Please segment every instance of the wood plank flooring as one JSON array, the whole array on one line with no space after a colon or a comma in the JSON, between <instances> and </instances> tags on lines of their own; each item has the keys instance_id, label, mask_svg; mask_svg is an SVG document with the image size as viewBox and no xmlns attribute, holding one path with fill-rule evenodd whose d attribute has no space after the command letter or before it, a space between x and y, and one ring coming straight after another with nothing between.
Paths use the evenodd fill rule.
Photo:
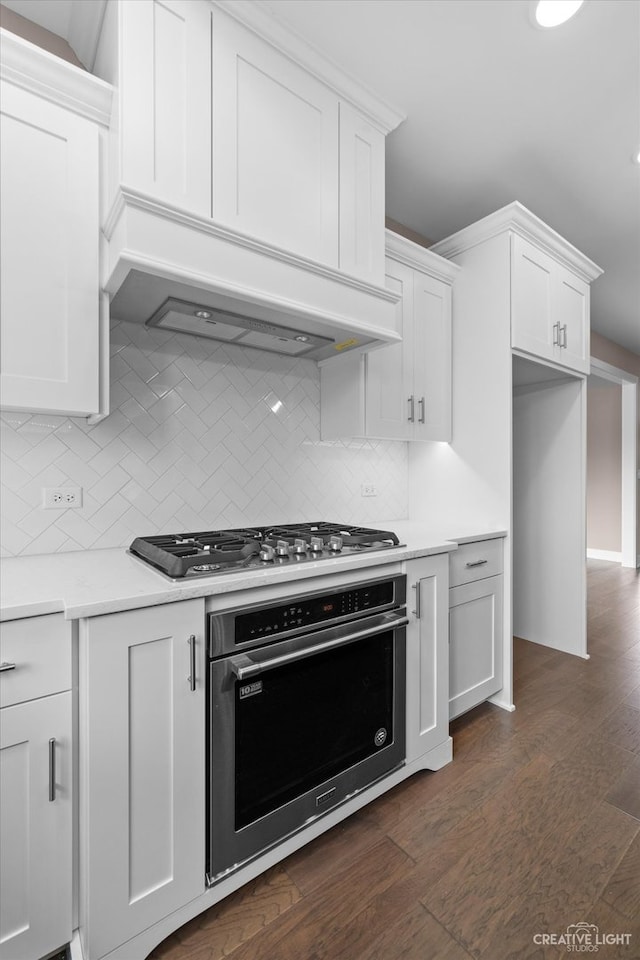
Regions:
<instances>
[{"instance_id":1,"label":"wood plank flooring","mask_svg":"<svg viewBox=\"0 0 640 960\"><path fill-rule=\"evenodd\" d=\"M601 960L640 960L640 579L637 572L602 561L588 561L588 662L515 638L515 714L486 704L453 722L454 761L440 771L419 773L176 932L153 951L152 960L417 960L553 960L576 955L540 935L565 935L570 924L595 923L600 935L631 935L629 942L600 943L595 955Z\"/></svg>"}]
</instances>

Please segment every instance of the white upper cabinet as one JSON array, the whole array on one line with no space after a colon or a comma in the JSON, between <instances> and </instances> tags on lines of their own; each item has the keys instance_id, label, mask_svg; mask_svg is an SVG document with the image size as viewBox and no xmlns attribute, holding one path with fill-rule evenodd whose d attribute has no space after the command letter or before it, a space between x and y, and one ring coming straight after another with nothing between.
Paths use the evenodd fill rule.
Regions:
<instances>
[{"instance_id":1,"label":"white upper cabinet","mask_svg":"<svg viewBox=\"0 0 640 960\"><path fill-rule=\"evenodd\" d=\"M111 93L107 85L21 39L2 32L0 187L1 231L1 401L3 409L80 416L100 413L99 183L101 125L107 122Z\"/></svg>"},{"instance_id":2,"label":"white upper cabinet","mask_svg":"<svg viewBox=\"0 0 640 960\"><path fill-rule=\"evenodd\" d=\"M247 316L263 323L285 323L297 332L327 336L332 358L373 342L392 342L395 300L384 284L385 137L404 117L380 101L272 17L267 4L218 0L113 0L107 6L96 58L95 72L118 89L109 149L110 183L103 227L106 240L105 286L118 319L146 321L169 296ZM145 292L134 292L142 274Z\"/></svg>"},{"instance_id":3,"label":"white upper cabinet","mask_svg":"<svg viewBox=\"0 0 640 960\"><path fill-rule=\"evenodd\" d=\"M512 242L512 347L581 372L588 373L590 353L589 284L555 259L519 235L513 234Z\"/></svg>"},{"instance_id":4,"label":"white upper cabinet","mask_svg":"<svg viewBox=\"0 0 640 960\"><path fill-rule=\"evenodd\" d=\"M211 162L210 15L206 4L193 0L137 0L133 3L107 6L105 29L107 33L118 30L120 47L119 72L112 75L123 95L119 98L120 122L118 135L121 167L115 164L112 170L112 191L121 184L207 217L211 212Z\"/></svg>"},{"instance_id":5,"label":"white upper cabinet","mask_svg":"<svg viewBox=\"0 0 640 960\"><path fill-rule=\"evenodd\" d=\"M358 276L378 278L384 275L385 237L385 194L384 190L385 168L385 138L382 132L346 102L340 102L339 126L340 161L339 176L339 220L340 226L339 247L340 269Z\"/></svg>"},{"instance_id":6,"label":"white upper cabinet","mask_svg":"<svg viewBox=\"0 0 640 960\"><path fill-rule=\"evenodd\" d=\"M396 332L402 336L402 341L358 356L353 355L334 365L326 364L321 366L321 431L324 439L351 436L385 439L447 441L451 439L451 356L452 284L459 268L413 243L387 231L386 284L400 297L396 309Z\"/></svg>"},{"instance_id":7,"label":"white upper cabinet","mask_svg":"<svg viewBox=\"0 0 640 960\"><path fill-rule=\"evenodd\" d=\"M603 272L599 267L520 203L514 202L434 245L433 250L442 256L458 260L464 265L464 254L473 248L485 249L489 268L500 266L506 269L504 291L509 298L508 304L512 349L581 373L588 373L590 366L590 284ZM505 247L496 243L498 237L509 238ZM482 308L484 302L478 301L478 313ZM488 304L489 287L484 296ZM506 263L505 254L511 258Z\"/></svg>"},{"instance_id":8,"label":"white upper cabinet","mask_svg":"<svg viewBox=\"0 0 640 960\"><path fill-rule=\"evenodd\" d=\"M338 98L330 89L282 53L229 17L213 16L214 182L213 218L238 230L320 262L338 266Z\"/></svg>"}]
</instances>

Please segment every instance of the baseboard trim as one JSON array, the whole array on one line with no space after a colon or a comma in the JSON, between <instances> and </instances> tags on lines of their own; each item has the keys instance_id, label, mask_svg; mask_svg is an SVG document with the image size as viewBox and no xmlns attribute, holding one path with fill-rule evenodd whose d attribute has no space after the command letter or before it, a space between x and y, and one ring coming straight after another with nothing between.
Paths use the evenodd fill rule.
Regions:
<instances>
[{"instance_id":1,"label":"baseboard trim","mask_svg":"<svg viewBox=\"0 0 640 960\"><path fill-rule=\"evenodd\" d=\"M622 563L622 554L618 551L611 551L587 548L586 555L588 559L604 560L618 563Z\"/></svg>"}]
</instances>

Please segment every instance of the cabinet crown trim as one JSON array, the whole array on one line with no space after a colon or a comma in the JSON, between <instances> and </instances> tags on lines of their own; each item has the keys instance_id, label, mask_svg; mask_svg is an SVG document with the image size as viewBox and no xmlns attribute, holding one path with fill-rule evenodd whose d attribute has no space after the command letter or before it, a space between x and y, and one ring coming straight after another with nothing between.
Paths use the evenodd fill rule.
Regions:
<instances>
[{"instance_id":1,"label":"cabinet crown trim","mask_svg":"<svg viewBox=\"0 0 640 960\"><path fill-rule=\"evenodd\" d=\"M520 203L516 201L433 245L430 249L441 256L452 258L475 246L507 231L514 232L552 256L581 278L590 283L602 274L603 270L575 247Z\"/></svg>"},{"instance_id":2,"label":"cabinet crown trim","mask_svg":"<svg viewBox=\"0 0 640 960\"><path fill-rule=\"evenodd\" d=\"M460 266L422 246L387 229L385 229L385 250L386 256L396 261L401 262L412 268L448 283L452 283L461 269Z\"/></svg>"},{"instance_id":3,"label":"cabinet crown trim","mask_svg":"<svg viewBox=\"0 0 640 960\"><path fill-rule=\"evenodd\" d=\"M108 126L110 122L113 87L105 82L8 31L0 28L0 78L98 123Z\"/></svg>"},{"instance_id":4,"label":"cabinet crown trim","mask_svg":"<svg viewBox=\"0 0 640 960\"><path fill-rule=\"evenodd\" d=\"M320 80L366 115L369 120L385 134L396 128L406 117L405 113L387 102L328 59L316 48L264 7L262 0L211 0L212 6L217 7L259 35Z\"/></svg>"}]
</instances>

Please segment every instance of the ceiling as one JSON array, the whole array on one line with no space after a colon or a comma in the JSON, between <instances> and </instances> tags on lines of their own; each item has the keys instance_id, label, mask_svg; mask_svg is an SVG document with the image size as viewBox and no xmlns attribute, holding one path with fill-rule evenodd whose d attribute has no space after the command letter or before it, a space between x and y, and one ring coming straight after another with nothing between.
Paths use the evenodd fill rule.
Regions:
<instances>
[{"instance_id":1,"label":"ceiling","mask_svg":"<svg viewBox=\"0 0 640 960\"><path fill-rule=\"evenodd\" d=\"M282 21L408 117L387 139L387 215L435 242L512 201L520 201L605 270L592 287L592 327L601 334L640 355L640 167L631 160L640 147L640 0L587 0L574 20L552 31L531 26L528 0L261 0ZM3 0L8 7L69 40L70 8L95 0Z\"/></svg>"}]
</instances>

